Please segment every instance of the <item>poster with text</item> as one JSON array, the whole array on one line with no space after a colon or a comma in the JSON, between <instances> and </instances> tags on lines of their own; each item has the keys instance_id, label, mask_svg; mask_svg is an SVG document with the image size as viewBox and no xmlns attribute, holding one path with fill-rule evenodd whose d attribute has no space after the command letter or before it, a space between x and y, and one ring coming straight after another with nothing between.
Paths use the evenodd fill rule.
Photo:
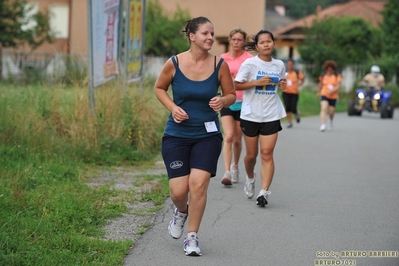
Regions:
<instances>
[{"instance_id":1,"label":"poster with text","mask_svg":"<svg viewBox=\"0 0 399 266\"><path fill-rule=\"evenodd\" d=\"M119 10L120 0L92 0L91 3L91 50L93 74L93 85L95 87L115 77L118 73L118 32Z\"/></svg>"},{"instance_id":2,"label":"poster with text","mask_svg":"<svg viewBox=\"0 0 399 266\"><path fill-rule=\"evenodd\" d=\"M143 47L143 42L144 10L144 5L143 0L129 0L129 20L128 29L127 48L126 46L127 54L127 75L129 80L136 79L140 77L142 73Z\"/></svg>"}]
</instances>

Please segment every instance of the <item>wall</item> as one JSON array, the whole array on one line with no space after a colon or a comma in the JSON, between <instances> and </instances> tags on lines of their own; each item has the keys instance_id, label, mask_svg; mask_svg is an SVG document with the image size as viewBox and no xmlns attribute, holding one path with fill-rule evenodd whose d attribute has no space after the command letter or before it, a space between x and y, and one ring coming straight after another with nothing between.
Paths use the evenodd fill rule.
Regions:
<instances>
[{"instance_id":1,"label":"wall","mask_svg":"<svg viewBox=\"0 0 399 266\"><path fill-rule=\"evenodd\" d=\"M255 35L259 30L263 29L266 6L266 0L250 0L250 4L247 3L241 0L230 0L226 1L218 0L203 0L199 1L189 0L159 0L159 2L163 7L163 8L171 13L176 11L178 4L182 9L189 10L191 17L204 16L211 20L215 28L215 36L217 40L220 39L227 41L228 35L233 28L239 27L246 31L249 36ZM216 41L210 53L217 55L226 52L226 45L218 41Z\"/></svg>"},{"instance_id":2,"label":"wall","mask_svg":"<svg viewBox=\"0 0 399 266\"><path fill-rule=\"evenodd\" d=\"M70 35L70 54L87 54L88 48L88 22L87 0L71 0L71 12Z\"/></svg>"}]
</instances>

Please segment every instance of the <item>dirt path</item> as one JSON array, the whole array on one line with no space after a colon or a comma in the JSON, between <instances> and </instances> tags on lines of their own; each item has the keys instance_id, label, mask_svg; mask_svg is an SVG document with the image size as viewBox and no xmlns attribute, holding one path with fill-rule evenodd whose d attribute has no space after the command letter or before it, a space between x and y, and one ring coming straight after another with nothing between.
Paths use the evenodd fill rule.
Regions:
<instances>
[{"instance_id":1,"label":"dirt path","mask_svg":"<svg viewBox=\"0 0 399 266\"><path fill-rule=\"evenodd\" d=\"M122 200L128 210L122 216L109 221L104 229L106 233L104 239L109 240L133 240L135 243L145 231L149 227L153 225L154 219L157 213L162 206L155 206L153 202L141 200L144 192L156 184L156 181L146 181L145 176L161 175L166 174L163 161L158 161L151 169L143 170L131 167L115 168L104 170L94 170L90 178L87 178L87 183L90 187L97 188L105 186L119 191L117 196L112 199L118 202Z\"/></svg>"}]
</instances>

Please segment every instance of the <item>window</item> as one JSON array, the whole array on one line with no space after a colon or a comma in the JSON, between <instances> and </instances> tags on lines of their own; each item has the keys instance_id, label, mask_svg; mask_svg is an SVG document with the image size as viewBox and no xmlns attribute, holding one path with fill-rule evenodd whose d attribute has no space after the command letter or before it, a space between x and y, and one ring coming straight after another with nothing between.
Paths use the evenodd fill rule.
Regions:
<instances>
[{"instance_id":1,"label":"window","mask_svg":"<svg viewBox=\"0 0 399 266\"><path fill-rule=\"evenodd\" d=\"M69 37L69 6L66 4L51 4L50 7L50 25L51 29L55 34L55 38L65 38L65 39Z\"/></svg>"}]
</instances>

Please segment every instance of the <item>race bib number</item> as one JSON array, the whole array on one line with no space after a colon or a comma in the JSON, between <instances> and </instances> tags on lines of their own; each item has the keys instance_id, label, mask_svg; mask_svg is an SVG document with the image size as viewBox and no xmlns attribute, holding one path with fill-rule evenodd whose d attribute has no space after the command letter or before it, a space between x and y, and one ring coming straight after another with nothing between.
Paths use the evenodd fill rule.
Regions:
<instances>
[{"instance_id":1,"label":"race bib number","mask_svg":"<svg viewBox=\"0 0 399 266\"><path fill-rule=\"evenodd\" d=\"M206 130L208 133L213 132L219 131L218 130L216 126L216 124L213 120L212 122L205 122L205 126Z\"/></svg>"}]
</instances>

